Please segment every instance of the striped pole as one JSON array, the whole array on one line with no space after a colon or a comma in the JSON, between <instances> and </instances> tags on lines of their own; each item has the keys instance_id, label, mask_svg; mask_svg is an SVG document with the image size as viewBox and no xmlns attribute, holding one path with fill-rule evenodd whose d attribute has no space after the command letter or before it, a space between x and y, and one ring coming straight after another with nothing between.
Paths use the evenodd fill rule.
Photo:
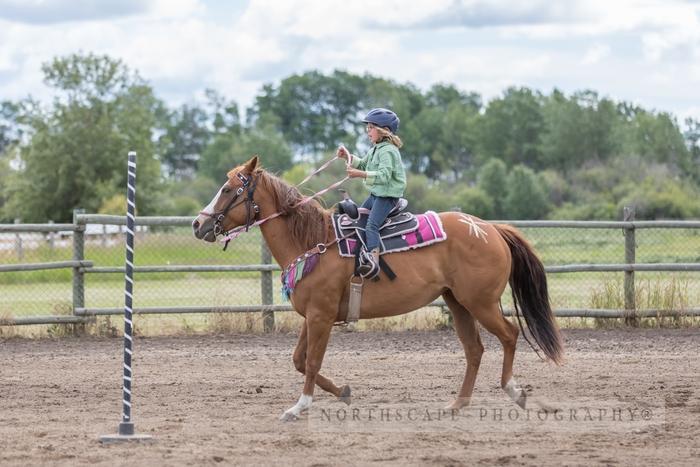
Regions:
<instances>
[{"instance_id":1,"label":"striped pole","mask_svg":"<svg viewBox=\"0 0 700 467\"><path fill-rule=\"evenodd\" d=\"M133 440L144 441L152 438L148 435L136 435L131 415L132 403L131 397L133 342L133 287L135 206L136 178L136 152L130 151L128 155L127 200L126 262L125 267L125 296L124 319L124 352L123 375L123 409L122 420L119 426L118 435L107 435L100 438L102 442L109 442Z\"/></svg>"},{"instance_id":2,"label":"striped pole","mask_svg":"<svg viewBox=\"0 0 700 467\"><path fill-rule=\"evenodd\" d=\"M132 319L133 309L133 282L134 240L136 172L136 152L128 152L127 205L126 259L125 270L125 297L124 320L124 362L123 385L123 414L119 429L119 433L123 435L134 435L134 426L131 420L131 394L132 366L133 323Z\"/></svg>"}]
</instances>

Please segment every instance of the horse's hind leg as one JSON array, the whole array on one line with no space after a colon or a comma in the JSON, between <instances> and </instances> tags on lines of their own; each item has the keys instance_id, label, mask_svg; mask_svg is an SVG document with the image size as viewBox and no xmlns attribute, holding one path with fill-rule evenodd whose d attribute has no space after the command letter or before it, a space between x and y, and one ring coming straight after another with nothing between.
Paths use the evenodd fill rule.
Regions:
<instances>
[{"instance_id":1,"label":"horse's hind leg","mask_svg":"<svg viewBox=\"0 0 700 467\"><path fill-rule=\"evenodd\" d=\"M451 409L456 410L469 405L484 348L480 338L479 331L475 320L471 313L456 300L450 291L443 294L443 297L453 316L453 320L455 329L464 349L467 362L467 366L463 382L457 398L446 409Z\"/></svg>"},{"instance_id":2,"label":"horse's hind leg","mask_svg":"<svg viewBox=\"0 0 700 467\"><path fill-rule=\"evenodd\" d=\"M293 360L295 367L300 373L305 374L306 372L306 352L308 343L307 338L307 326L304 320L300 333L298 342L293 355ZM341 388L337 387L331 380L317 373L316 378L316 384L322 389L334 395L347 404L350 404L351 396L350 386L346 385Z\"/></svg>"},{"instance_id":3,"label":"horse's hind leg","mask_svg":"<svg viewBox=\"0 0 700 467\"><path fill-rule=\"evenodd\" d=\"M475 306L470 306L470 310L477 321L487 330L497 337L503 346L504 352L501 381L501 386L506 393L519 405L524 409L526 397L525 392L518 386L513 377L513 365L517 340L519 333L518 328L504 317L497 301L487 305Z\"/></svg>"}]
</instances>

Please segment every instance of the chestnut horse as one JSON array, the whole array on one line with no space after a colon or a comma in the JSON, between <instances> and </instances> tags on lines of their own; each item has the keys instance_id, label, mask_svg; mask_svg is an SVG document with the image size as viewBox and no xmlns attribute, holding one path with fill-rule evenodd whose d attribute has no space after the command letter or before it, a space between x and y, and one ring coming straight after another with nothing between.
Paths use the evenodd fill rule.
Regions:
<instances>
[{"instance_id":1,"label":"chestnut horse","mask_svg":"<svg viewBox=\"0 0 700 467\"><path fill-rule=\"evenodd\" d=\"M542 264L524 237L514 227L488 223L476 217L457 212L439 213L447 237L445 241L427 247L388 255L391 268L400 273L392 282L384 276L378 281L365 281L359 317L365 319L399 315L421 308L442 296L453 316L453 323L466 355L466 372L458 396L447 408L458 409L469 404L484 348L479 335L478 322L501 341L504 352L500 384L504 391L521 407L525 407L525 392L513 379L513 362L519 329L503 316L500 301L506 285L510 283L516 310L524 317L530 333L547 358L559 364L563 357L562 339L550 307L545 272ZM247 228L257 221L274 258L284 269L307 251L321 252L314 269L296 284L290 299L295 310L305 318L293 358L296 369L306 377L299 401L282 415L281 420L296 420L302 412L311 406L315 384L349 403L350 387L340 388L319 373L333 324L347 317L350 279L353 273L354 260L340 257L331 222L331 211L323 209L318 202L304 198L298 190L261 168L257 156L228 172L228 180L193 222L194 236L213 243L219 235L236 228Z\"/></svg>"}]
</instances>

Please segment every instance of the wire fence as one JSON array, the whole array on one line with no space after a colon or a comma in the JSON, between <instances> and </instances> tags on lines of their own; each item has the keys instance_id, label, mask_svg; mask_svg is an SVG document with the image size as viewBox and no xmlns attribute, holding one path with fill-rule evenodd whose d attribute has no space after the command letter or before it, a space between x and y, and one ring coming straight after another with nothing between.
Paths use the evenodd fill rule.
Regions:
<instances>
[{"instance_id":1,"label":"wire fence","mask_svg":"<svg viewBox=\"0 0 700 467\"><path fill-rule=\"evenodd\" d=\"M692 315L700 315L700 221L658 222L607 222L503 221L519 228L534 246L547 268L550 294L553 307L558 316L603 316L620 317L620 310L633 310L640 316L653 316L662 311L675 311ZM123 309L124 217L78 214L73 224L0 224L0 320L6 324L28 324L38 322L80 322L86 316L121 313ZM190 226L191 218L143 218L138 218L135 242L135 311L142 313L176 313L218 311L265 311L267 319L273 311L292 309L280 294L279 267L273 264L258 230L253 230L237 239L223 252L222 245L206 243L194 238ZM512 305L508 289L503 298L504 309Z\"/></svg>"}]
</instances>

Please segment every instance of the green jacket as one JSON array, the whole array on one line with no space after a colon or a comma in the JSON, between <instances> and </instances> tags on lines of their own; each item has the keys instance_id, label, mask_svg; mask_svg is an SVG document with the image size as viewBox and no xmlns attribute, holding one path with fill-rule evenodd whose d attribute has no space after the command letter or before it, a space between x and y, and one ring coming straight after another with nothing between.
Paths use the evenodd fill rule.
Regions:
<instances>
[{"instance_id":1,"label":"green jacket","mask_svg":"<svg viewBox=\"0 0 700 467\"><path fill-rule=\"evenodd\" d=\"M406 176L399 149L388 141L382 141L373 146L362 159L356 156L352 157L350 162L352 166L358 169L363 170L367 173L367 177L364 182L370 192L376 196L389 197L399 197L403 196L406 185Z\"/></svg>"}]
</instances>

